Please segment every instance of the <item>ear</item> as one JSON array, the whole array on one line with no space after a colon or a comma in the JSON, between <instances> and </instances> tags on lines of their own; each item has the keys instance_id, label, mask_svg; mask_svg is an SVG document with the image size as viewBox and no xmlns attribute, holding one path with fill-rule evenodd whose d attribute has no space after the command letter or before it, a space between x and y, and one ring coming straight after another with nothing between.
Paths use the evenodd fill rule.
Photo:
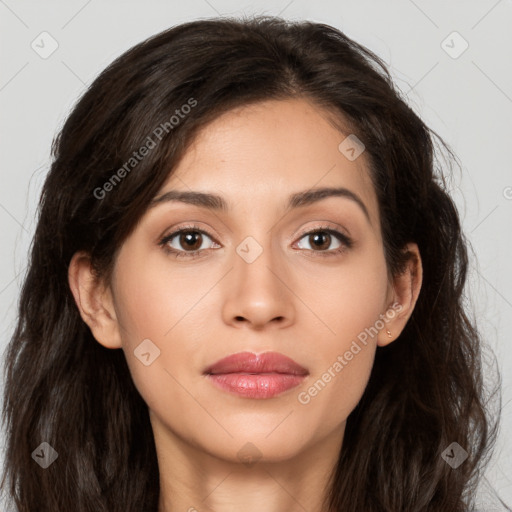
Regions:
<instances>
[{"instance_id":1,"label":"ear","mask_svg":"<svg viewBox=\"0 0 512 512\"><path fill-rule=\"evenodd\" d=\"M115 311L111 290L96 278L91 265L90 256L86 253L81 251L74 254L70 262L68 273L68 281L81 316L84 321L89 327L94 337L99 343L107 348L113 349L122 347L119 326Z\"/></svg>"},{"instance_id":2,"label":"ear","mask_svg":"<svg viewBox=\"0 0 512 512\"><path fill-rule=\"evenodd\" d=\"M413 311L421 289L423 272L422 267L421 258L417 244L409 242L403 250L408 254L408 259L404 271L393 279L390 304L391 305L385 314L385 326L379 332L377 339L377 346L386 346L397 338L403 330Z\"/></svg>"}]
</instances>

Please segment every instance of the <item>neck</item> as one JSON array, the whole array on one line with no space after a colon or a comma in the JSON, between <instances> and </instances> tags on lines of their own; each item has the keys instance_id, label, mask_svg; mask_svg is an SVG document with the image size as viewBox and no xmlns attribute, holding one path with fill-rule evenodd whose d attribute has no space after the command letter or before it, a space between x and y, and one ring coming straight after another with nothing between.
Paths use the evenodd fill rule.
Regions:
<instances>
[{"instance_id":1,"label":"neck","mask_svg":"<svg viewBox=\"0 0 512 512\"><path fill-rule=\"evenodd\" d=\"M267 512L327 512L323 506L329 480L337 462L343 434L338 433L306 448L290 459L274 461L259 453L253 445L246 445L244 453L255 455L251 458L225 460L188 443L165 428L154 417L152 420L160 474L160 494L158 512L225 512L230 511L259 512L263 509Z\"/></svg>"}]
</instances>

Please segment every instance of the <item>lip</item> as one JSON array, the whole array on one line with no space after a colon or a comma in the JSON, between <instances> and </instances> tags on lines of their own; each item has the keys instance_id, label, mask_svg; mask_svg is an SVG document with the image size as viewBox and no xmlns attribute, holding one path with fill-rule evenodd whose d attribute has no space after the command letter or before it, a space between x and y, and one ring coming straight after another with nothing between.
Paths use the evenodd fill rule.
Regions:
<instances>
[{"instance_id":1,"label":"lip","mask_svg":"<svg viewBox=\"0 0 512 512\"><path fill-rule=\"evenodd\" d=\"M240 352L229 356L218 361L206 369L204 373L212 384L225 391L244 397L256 399L264 399L276 396L299 385L310 372L287 356L276 352L267 352L260 354L256 354L249 352Z\"/></svg>"}]
</instances>

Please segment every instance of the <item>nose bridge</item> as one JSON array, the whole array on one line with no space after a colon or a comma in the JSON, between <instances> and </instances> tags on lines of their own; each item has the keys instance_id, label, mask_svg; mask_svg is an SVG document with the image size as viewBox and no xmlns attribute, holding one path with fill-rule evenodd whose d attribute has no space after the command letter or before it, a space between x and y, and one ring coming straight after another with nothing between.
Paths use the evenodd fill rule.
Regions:
<instances>
[{"instance_id":1,"label":"nose bridge","mask_svg":"<svg viewBox=\"0 0 512 512\"><path fill-rule=\"evenodd\" d=\"M258 236L248 235L235 248L232 273L230 272L229 286L224 307L225 320L229 322L243 318L253 324L264 324L277 318L282 323L291 320L293 312L292 295L286 287L286 266L281 262L277 246L272 239L270 233L260 229Z\"/></svg>"}]
</instances>

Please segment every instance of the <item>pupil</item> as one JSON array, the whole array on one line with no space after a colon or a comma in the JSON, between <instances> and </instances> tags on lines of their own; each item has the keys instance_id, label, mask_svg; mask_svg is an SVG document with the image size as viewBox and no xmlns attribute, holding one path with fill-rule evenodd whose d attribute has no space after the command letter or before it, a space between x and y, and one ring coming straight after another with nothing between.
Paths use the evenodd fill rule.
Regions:
<instances>
[{"instance_id":1,"label":"pupil","mask_svg":"<svg viewBox=\"0 0 512 512\"><path fill-rule=\"evenodd\" d=\"M186 242L185 245L192 249L195 249L195 245L197 245L197 240L200 235L198 234L200 233L193 232L195 233L190 232L192 233L183 234L182 237L182 243L184 238ZM199 246L201 245L199 242Z\"/></svg>"},{"instance_id":2,"label":"pupil","mask_svg":"<svg viewBox=\"0 0 512 512\"><path fill-rule=\"evenodd\" d=\"M321 234L318 233L311 235L313 237L314 241L313 244L320 248L322 248L322 246L326 244L325 240L327 239L328 241L328 237L331 235L325 234ZM324 242L322 243L321 239L322 240L323 238ZM327 241L327 248L329 244Z\"/></svg>"}]
</instances>

